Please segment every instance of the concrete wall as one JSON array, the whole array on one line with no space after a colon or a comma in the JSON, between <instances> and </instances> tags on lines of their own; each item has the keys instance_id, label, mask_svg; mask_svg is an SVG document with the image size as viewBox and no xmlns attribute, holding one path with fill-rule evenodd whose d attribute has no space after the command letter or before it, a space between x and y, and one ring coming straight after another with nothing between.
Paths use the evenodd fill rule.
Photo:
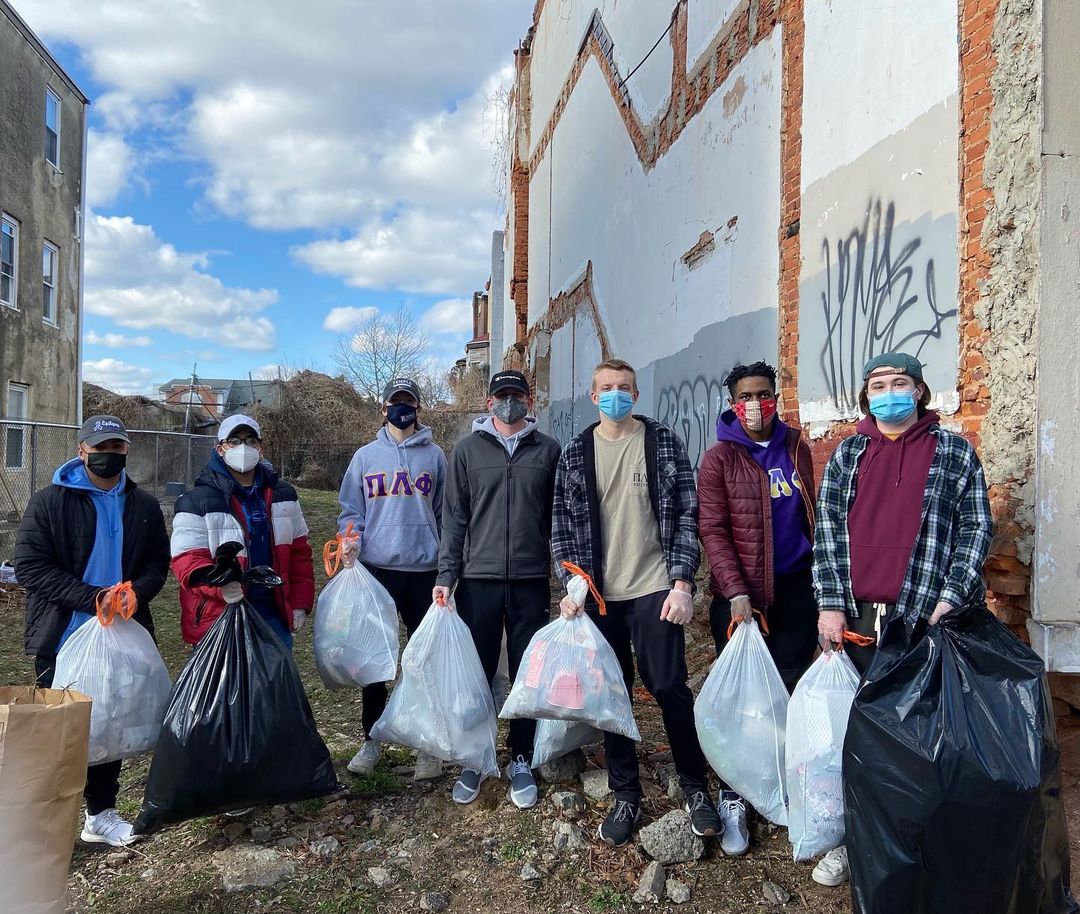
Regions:
<instances>
[{"instance_id":1,"label":"concrete wall","mask_svg":"<svg viewBox=\"0 0 1080 914\"><path fill-rule=\"evenodd\" d=\"M0 157L0 210L19 221L18 280L18 311L0 306L0 410L6 410L7 382L24 383L30 387L30 417L42 421L74 423L78 407L80 245L77 236L76 214L80 206L85 111L82 103L0 9ZM42 246L45 239L58 247L57 327L42 322ZM47 86L62 99L60 171L44 160L44 111Z\"/></svg>"}]
</instances>

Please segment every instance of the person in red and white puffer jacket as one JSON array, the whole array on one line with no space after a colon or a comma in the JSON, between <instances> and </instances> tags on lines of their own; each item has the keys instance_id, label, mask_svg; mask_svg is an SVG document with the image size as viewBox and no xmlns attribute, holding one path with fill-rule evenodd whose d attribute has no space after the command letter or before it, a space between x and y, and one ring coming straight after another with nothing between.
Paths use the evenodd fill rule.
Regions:
<instances>
[{"instance_id":1,"label":"person in red and white puffer jacket","mask_svg":"<svg viewBox=\"0 0 1080 914\"><path fill-rule=\"evenodd\" d=\"M293 634L302 627L314 603L314 572L308 529L294 487L280 478L269 462L262 460L261 428L253 418L238 415L226 418L219 428L217 448L192 489L176 501L171 542L171 567L180 585L181 629L185 642L195 645L229 604L245 598L290 649ZM282 587L268 588L229 583L219 587L200 583L221 545L230 542L241 544L240 567L271 565L284 581Z\"/></svg>"}]
</instances>

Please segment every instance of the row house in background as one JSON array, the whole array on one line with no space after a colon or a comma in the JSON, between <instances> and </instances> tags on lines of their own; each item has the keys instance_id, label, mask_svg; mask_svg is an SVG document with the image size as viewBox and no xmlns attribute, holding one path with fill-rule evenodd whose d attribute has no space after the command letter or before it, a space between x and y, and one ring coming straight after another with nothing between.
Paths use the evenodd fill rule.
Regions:
<instances>
[{"instance_id":1,"label":"row house in background","mask_svg":"<svg viewBox=\"0 0 1080 914\"><path fill-rule=\"evenodd\" d=\"M81 422L81 339L86 128L88 99L6 0L0 0L0 393L6 418L72 424ZM20 426L5 427L2 445L5 470L20 470L27 459L28 432Z\"/></svg>"}]
</instances>

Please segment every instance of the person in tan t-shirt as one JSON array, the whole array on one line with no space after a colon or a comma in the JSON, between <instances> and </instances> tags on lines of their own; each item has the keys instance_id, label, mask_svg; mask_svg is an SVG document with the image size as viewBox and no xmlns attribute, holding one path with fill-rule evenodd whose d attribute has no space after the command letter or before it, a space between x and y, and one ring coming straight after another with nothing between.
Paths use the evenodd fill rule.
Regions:
<instances>
[{"instance_id":1,"label":"person in tan t-shirt","mask_svg":"<svg viewBox=\"0 0 1080 914\"><path fill-rule=\"evenodd\" d=\"M556 474L551 549L564 584L571 576L561 562L571 562L590 575L607 605L607 615L600 615L594 603L581 607L566 597L559 608L566 619L587 610L618 656L628 691L633 687L635 654L642 681L660 707L695 835L714 836L724 827L707 792L707 765L697 738L685 656L684 625L693 618L692 583L700 558L697 536L697 501L693 471L684 444L670 428L631 412L638 395L635 372L627 362L612 360L600 364L593 373L592 401L599 407L600 420L575 437L562 453ZM627 843L640 816L641 788L635 742L621 735L604 733L609 785L615 795L615 806L598 828L600 839L616 847Z\"/></svg>"}]
</instances>

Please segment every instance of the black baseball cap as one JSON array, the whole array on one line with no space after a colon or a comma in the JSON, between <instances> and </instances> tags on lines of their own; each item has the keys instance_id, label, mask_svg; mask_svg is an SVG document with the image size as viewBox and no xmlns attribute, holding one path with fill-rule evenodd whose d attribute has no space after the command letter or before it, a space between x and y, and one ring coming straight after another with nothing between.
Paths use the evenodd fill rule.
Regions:
<instances>
[{"instance_id":1,"label":"black baseball cap","mask_svg":"<svg viewBox=\"0 0 1080 914\"><path fill-rule=\"evenodd\" d=\"M493 375L490 381L488 391L490 397L504 390L515 390L529 396L531 392L527 381L523 373L513 370L506 370Z\"/></svg>"},{"instance_id":2,"label":"black baseball cap","mask_svg":"<svg viewBox=\"0 0 1080 914\"><path fill-rule=\"evenodd\" d=\"M121 440L130 444L130 439L125 425L118 417L103 415L89 417L82 425L79 435L79 442L94 447L108 440Z\"/></svg>"},{"instance_id":3,"label":"black baseball cap","mask_svg":"<svg viewBox=\"0 0 1080 914\"><path fill-rule=\"evenodd\" d=\"M418 405L421 403L420 391L416 382L411 379L403 377L391 379L384 388L382 399L384 403L389 403L393 396L397 393L404 392L412 396Z\"/></svg>"}]
</instances>

